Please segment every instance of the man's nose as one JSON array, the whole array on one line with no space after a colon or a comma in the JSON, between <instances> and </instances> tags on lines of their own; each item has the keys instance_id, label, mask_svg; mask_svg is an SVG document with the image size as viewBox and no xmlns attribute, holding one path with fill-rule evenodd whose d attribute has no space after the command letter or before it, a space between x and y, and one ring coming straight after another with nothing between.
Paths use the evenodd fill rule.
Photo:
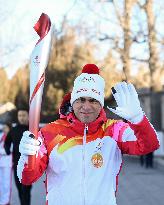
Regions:
<instances>
[{"instance_id":1,"label":"man's nose","mask_svg":"<svg viewBox=\"0 0 164 205\"><path fill-rule=\"evenodd\" d=\"M83 109L90 109L91 107L91 103L90 102L86 100L83 104Z\"/></svg>"}]
</instances>

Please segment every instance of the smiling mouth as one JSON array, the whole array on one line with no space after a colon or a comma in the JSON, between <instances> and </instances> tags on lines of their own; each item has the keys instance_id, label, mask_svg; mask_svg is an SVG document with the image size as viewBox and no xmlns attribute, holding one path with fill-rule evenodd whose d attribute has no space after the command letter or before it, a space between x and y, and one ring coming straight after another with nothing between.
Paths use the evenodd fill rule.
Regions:
<instances>
[{"instance_id":1,"label":"smiling mouth","mask_svg":"<svg viewBox=\"0 0 164 205\"><path fill-rule=\"evenodd\" d=\"M93 113L80 113L84 115L89 115Z\"/></svg>"}]
</instances>

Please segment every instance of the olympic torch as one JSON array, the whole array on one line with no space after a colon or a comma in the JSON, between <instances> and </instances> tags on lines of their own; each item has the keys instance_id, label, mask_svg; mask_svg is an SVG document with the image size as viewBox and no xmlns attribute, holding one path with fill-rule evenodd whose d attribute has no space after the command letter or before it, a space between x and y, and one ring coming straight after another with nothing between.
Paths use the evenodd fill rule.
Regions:
<instances>
[{"instance_id":1,"label":"olympic torch","mask_svg":"<svg viewBox=\"0 0 164 205\"><path fill-rule=\"evenodd\" d=\"M29 131L33 133L37 140L38 134L40 118L40 112L41 108L42 96L44 86L45 76L45 70L47 66L49 58L49 54L51 45L51 22L49 16L46 14L42 13L39 19L35 25L34 28L40 38L36 44L33 50L31 55L30 72L30 90L29 111ZM36 156L29 156L28 159L28 168L30 169L34 169L35 162L36 158Z\"/></svg>"}]
</instances>

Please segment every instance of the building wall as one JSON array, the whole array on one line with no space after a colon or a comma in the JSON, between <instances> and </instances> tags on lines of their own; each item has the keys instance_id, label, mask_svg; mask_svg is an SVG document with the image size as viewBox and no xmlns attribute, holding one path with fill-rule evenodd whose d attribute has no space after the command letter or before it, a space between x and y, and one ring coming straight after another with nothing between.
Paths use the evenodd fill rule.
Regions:
<instances>
[{"instance_id":1,"label":"building wall","mask_svg":"<svg viewBox=\"0 0 164 205\"><path fill-rule=\"evenodd\" d=\"M139 97L140 98L141 106L143 110L148 118L149 119L151 119L151 103L150 96L147 95Z\"/></svg>"}]
</instances>

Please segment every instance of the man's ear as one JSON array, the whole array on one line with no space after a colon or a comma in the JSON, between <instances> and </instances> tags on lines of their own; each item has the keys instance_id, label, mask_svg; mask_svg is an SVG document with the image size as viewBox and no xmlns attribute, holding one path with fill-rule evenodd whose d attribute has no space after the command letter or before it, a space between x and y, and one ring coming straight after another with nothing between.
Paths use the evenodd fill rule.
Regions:
<instances>
[{"instance_id":1,"label":"man's ear","mask_svg":"<svg viewBox=\"0 0 164 205\"><path fill-rule=\"evenodd\" d=\"M70 103L71 102L66 102L60 109L60 113L66 116L67 115L71 112L72 112L73 109Z\"/></svg>"}]
</instances>

